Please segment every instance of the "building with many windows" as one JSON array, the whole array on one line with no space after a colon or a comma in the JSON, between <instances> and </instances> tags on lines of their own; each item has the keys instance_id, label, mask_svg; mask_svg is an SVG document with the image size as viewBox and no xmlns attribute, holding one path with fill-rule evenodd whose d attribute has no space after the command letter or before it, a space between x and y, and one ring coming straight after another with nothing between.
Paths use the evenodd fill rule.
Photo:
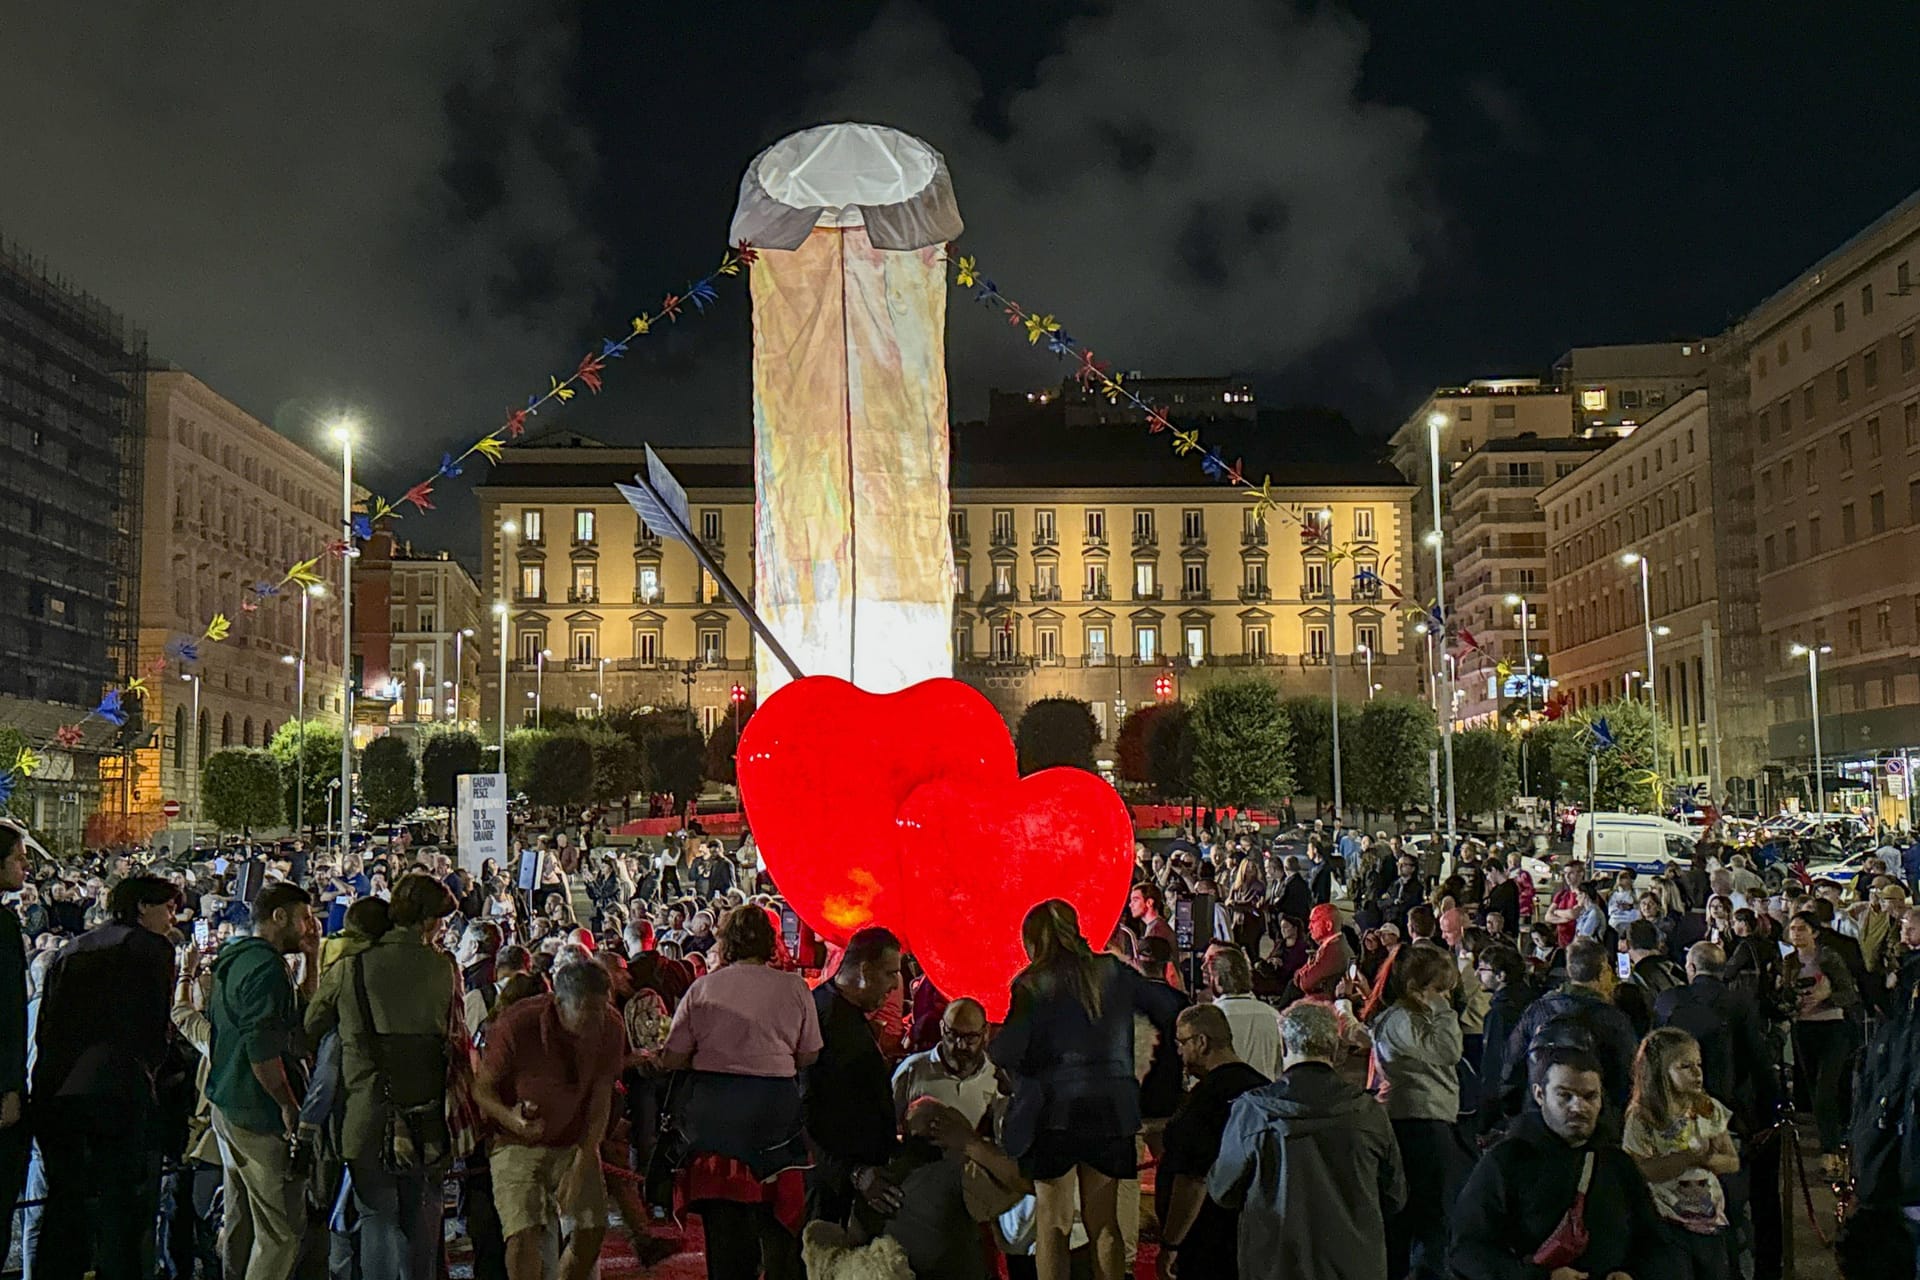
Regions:
<instances>
[{"instance_id":1,"label":"building with many windows","mask_svg":"<svg viewBox=\"0 0 1920 1280\"><path fill-rule=\"evenodd\" d=\"M1186 694L1220 672L1258 670L1292 693L1322 690L1339 662L1345 697L1364 698L1369 670L1375 683L1406 693L1416 689L1404 619L1389 589L1410 551L1409 487L1383 464L1302 467L1273 475L1281 511L1255 522L1245 492L1207 484L1187 465L1117 449L1113 455L1015 461L956 429L952 509L955 673L984 690L1011 719L1034 699L1058 693L1085 698L1109 734L1128 708L1154 699L1156 678L1171 673ZM591 712L602 689L608 706L686 704L709 731L727 711L733 685L752 686L751 633L686 548L645 527L612 487L644 466L644 453L557 433L515 445L479 490L488 537L483 553L482 592L508 607L510 719L532 719L534 703ZM733 582L750 591L753 513L751 454L742 448L662 451L685 489L697 531ZM1302 520L1332 533L1302 537Z\"/></svg>"},{"instance_id":2,"label":"building with many windows","mask_svg":"<svg viewBox=\"0 0 1920 1280\"><path fill-rule=\"evenodd\" d=\"M363 545L354 573L356 661L361 671L361 701L369 721L382 715L389 724L415 726L437 723L477 724L481 705L480 666L489 648L487 629L494 619L481 606L480 590L471 573L446 551L416 551L409 542L396 542L387 528L379 526Z\"/></svg>"},{"instance_id":3,"label":"building with many windows","mask_svg":"<svg viewBox=\"0 0 1920 1280\"><path fill-rule=\"evenodd\" d=\"M1885 763L1920 745L1920 426L1920 358L1915 355L1920 323L1920 196L1917 192L1752 310L1735 328L1742 358L1733 392L1750 434L1758 523L1758 590L1763 666L1772 722L1771 755L1798 774L1807 771L1813 752L1809 649L1817 662L1822 747L1831 773L1849 779L1857 804L1872 798L1890 815L1907 816L1903 769ZM1835 773L1835 761L1849 762L1845 774Z\"/></svg>"},{"instance_id":4,"label":"building with many windows","mask_svg":"<svg viewBox=\"0 0 1920 1280\"><path fill-rule=\"evenodd\" d=\"M1718 536L1729 513L1716 499L1714 476L1726 463L1715 451L1706 389L1689 392L1613 446L1538 492L1547 519L1552 580L1545 605L1557 643L1551 666L1561 691L1581 708L1623 697L1651 697L1674 737L1677 756L1662 768L1705 796L1750 803L1763 761L1758 699L1740 660L1740 642L1751 630L1751 620L1727 585L1742 576L1737 540ZM1646 659L1649 628L1654 641L1651 674Z\"/></svg>"},{"instance_id":5,"label":"building with many windows","mask_svg":"<svg viewBox=\"0 0 1920 1280\"><path fill-rule=\"evenodd\" d=\"M163 735L134 762L135 810L154 824L163 799L177 799L186 810L182 822L196 818L200 767L211 753L227 746L266 746L277 728L302 714L298 691L305 615L305 715L339 720L343 677L338 558L327 551L344 537L339 467L316 456L184 371L156 371L147 376L138 667L155 669L145 706ZM280 582L289 564L318 556L324 585L312 595ZM229 638L214 644L202 635L216 613L231 620ZM183 661L171 644L194 642L198 660ZM259 594L255 584L274 585L273 594Z\"/></svg>"}]
</instances>

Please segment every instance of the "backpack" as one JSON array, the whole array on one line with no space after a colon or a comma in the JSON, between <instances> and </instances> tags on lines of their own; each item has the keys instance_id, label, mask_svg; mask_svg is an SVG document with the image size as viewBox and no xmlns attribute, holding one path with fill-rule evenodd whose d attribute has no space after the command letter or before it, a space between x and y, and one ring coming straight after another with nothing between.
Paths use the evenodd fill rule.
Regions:
<instances>
[{"instance_id":1,"label":"backpack","mask_svg":"<svg viewBox=\"0 0 1920 1280\"><path fill-rule=\"evenodd\" d=\"M1582 1002L1554 993L1540 998L1544 1001L1555 1001L1555 1011L1533 1031L1527 1047L1528 1058L1547 1049L1562 1048L1598 1053L1599 1042L1588 1020Z\"/></svg>"}]
</instances>

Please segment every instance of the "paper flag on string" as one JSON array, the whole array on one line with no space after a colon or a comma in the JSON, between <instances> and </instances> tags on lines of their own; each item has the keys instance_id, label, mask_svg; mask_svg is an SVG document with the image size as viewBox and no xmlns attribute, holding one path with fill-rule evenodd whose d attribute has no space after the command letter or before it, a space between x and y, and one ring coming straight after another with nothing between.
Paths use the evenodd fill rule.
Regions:
<instances>
[{"instance_id":1,"label":"paper flag on string","mask_svg":"<svg viewBox=\"0 0 1920 1280\"><path fill-rule=\"evenodd\" d=\"M116 689L108 691L97 706L92 710L92 715L110 722L117 726L124 726L127 719L127 713L122 707L120 691Z\"/></svg>"},{"instance_id":2,"label":"paper flag on string","mask_svg":"<svg viewBox=\"0 0 1920 1280\"><path fill-rule=\"evenodd\" d=\"M1608 722L1605 718L1596 718L1589 723L1589 731L1596 750L1606 750L1614 748L1616 744Z\"/></svg>"},{"instance_id":3,"label":"paper flag on string","mask_svg":"<svg viewBox=\"0 0 1920 1280\"><path fill-rule=\"evenodd\" d=\"M54 736L55 744L64 749L69 749L79 744L83 738L83 731L80 725L74 724L59 727Z\"/></svg>"},{"instance_id":4,"label":"paper flag on string","mask_svg":"<svg viewBox=\"0 0 1920 1280\"><path fill-rule=\"evenodd\" d=\"M216 613L208 623L204 633L204 638L217 643L225 640L230 631L230 620L222 613Z\"/></svg>"},{"instance_id":5,"label":"paper flag on string","mask_svg":"<svg viewBox=\"0 0 1920 1280\"><path fill-rule=\"evenodd\" d=\"M30 748L22 748L14 762L13 768L21 777L32 777L37 771L41 762L39 756Z\"/></svg>"}]
</instances>

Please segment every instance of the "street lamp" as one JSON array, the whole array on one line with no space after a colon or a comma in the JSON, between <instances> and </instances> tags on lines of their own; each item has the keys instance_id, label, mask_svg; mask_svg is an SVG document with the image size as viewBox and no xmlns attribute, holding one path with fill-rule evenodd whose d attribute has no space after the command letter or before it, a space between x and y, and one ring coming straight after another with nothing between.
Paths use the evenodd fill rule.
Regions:
<instances>
[{"instance_id":1,"label":"street lamp","mask_svg":"<svg viewBox=\"0 0 1920 1280\"><path fill-rule=\"evenodd\" d=\"M473 628L463 628L456 631L455 636L456 658L454 666L454 677L452 682L453 696L453 711L449 718L457 725L460 720L460 685L463 673L463 655L464 639L473 637L475 633Z\"/></svg>"},{"instance_id":2,"label":"street lamp","mask_svg":"<svg viewBox=\"0 0 1920 1280\"><path fill-rule=\"evenodd\" d=\"M343 420L334 427L334 435L342 450L342 505L343 537L347 544L347 552L341 558L341 627L343 678L341 762L340 770L341 796L340 847L343 855L351 846L351 825L353 722L352 613L353 516L353 447L354 425L350 420Z\"/></svg>"},{"instance_id":3,"label":"street lamp","mask_svg":"<svg viewBox=\"0 0 1920 1280\"><path fill-rule=\"evenodd\" d=\"M297 832L304 824L304 785L305 763L304 754L305 688L309 630L309 602L325 595L325 587L319 583L311 583L301 595L300 640L296 679L297 724L296 787L295 828ZM285 655L282 662L294 663L295 659L290 655Z\"/></svg>"},{"instance_id":4,"label":"street lamp","mask_svg":"<svg viewBox=\"0 0 1920 1280\"><path fill-rule=\"evenodd\" d=\"M1373 652L1370 645L1361 644L1356 647L1365 660L1368 690L1367 696L1369 701L1373 700L1374 693L1379 687L1373 682Z\"/></svg>"},{"instance_id":5,"label":"street lamp","mask_svg":"<svg viewBox=\"0 0 1920 1280\"><path fill-rule=\"evenodd\" d=\"M542 648L536 656L536 687L534 695L536 715L536 729L543 728L543 683L545 662L551 655L551 650Z\"/></svg>"},{"instance_id":6,"label":"street lamp","mask_svg":"<svg viewBox=\"0 0 1920 1280\"><path fill-rule=\"evenodd\" d=\"M507 732L506 708L507 704L507 646L508 608L504 602L496 602L493 606L493 612L498 621L499 632L498 639L498 732L499 738L497 766L503 775L505 771L505 740Z\"/></svg>"},{"instance_id":7,"label":"street lamp","mask_svg":"<svg viewBox=\"0 0 1920 1280\"><path fill-rule=\"evenodd\" d=\"M605 685L605 674L607 666L611 659L603 656L598 662L598 693L597 698L599 714L603 716L606 708L604 691Z\"/></svg>"},{"instance_id":8,"label":"street lamp","mask_svg":"<svg viewBox=\"0 0 1920 1280\"><path fill-rule=\"evenodd\" d=\"M416 701L412 715L408 718L417 722L420 717L420 708L419 704L426 701L425 688L425 675L426 665L424 660L417 660L412 664L416 675L416 686L417 690Z\"/></svg>"},{"instance_id":9,"label":"street lamp","mask_svg":"<svg viewBox=\"0 0 1920 1280\"><path fill-rule=\"evenodd\" d=\"M1328 642L1328 658L1330 690L1331 758L1335 829L1337 833L1343 808L1341 757L1339 727L1337 592L1333 580L1332 567L1334 555L1333 515L1330 508L1323 508L1319 513L1319 533L1325 544L1328 560L1327 583L1327 597L1329 609Z\"/></svg>"},{"instance_id":10,"label":"street lamp","mask_svg":"<svg viewBox=\"0 0 1920 1280\"><path fill-rule=\"evenodd\" d=\"M1444 629L1446 622L1444 555L1441 506L1440 432L1447 422L1445 414L1435 410L1427 416L1433 525L1427 537L1433 551L1436 600L1436 618ZM1451 855L1456 835L1452 700L1450 696L1441 725L1445 765L1447 820L1447 849ZM1443 634L1440 646L1444 654L1448 638ZM1448 687L1451 692L1451 675Z\"/></svg>"},{"instance_id":11,"label":"street lamp","mask_svg":"<svg viewBox=\"0 0 1920 1280\"><path fill-rule=\"evenodd\" d=\"M1522 596L1516 593L1505 595L1505 602L1508 606L1517 608L1521 628L1526 715L1530 724L1533 708L1533 692L1532 653L1530 639L1530 607ZM1528 799L1529 822L1532 814L1527 737L1523 736L1521 743L1522 783L1522 796Z\"/></svg>"},{"instance_id":12,"label":"street lamp","mask_svg":"<svg viewBox=\"0 0 1920 1280\"><path fill-rule=\"evenodd\" d=\"M747 697L747 689L742 685L737 683L732 686L729 694L733 718L734 742L734 752L737 760L740 727L740 717L741 709Z\"/></svg>"},{"instance_id":13,"label":"street lamp","mask_svg":"<svg viewBox=\"0 0 1920 1280\"><path fill-rule=\"evenodd\" d=\"M1632 692L1635 682L1642 680L1643 672L1637 668L1622 675L1623 689L1623 700L1632 700Z\"/></svg>"},{"instance_id":14,"label":"street lamp","mask_svg":"<svg viewBox=\"0 0 1920 1280\"><path fill-rule=\"evenodd\" d=\"M1824 768L1821 742L1818 679L1818 658L1833 651L1830 645L1807 646L1795 642L1789 649L1790 656L1807 658L1816 792L1816 813L1822 816L1815 821L1823 821L1826 810L1824 795Z\"/></svg>"},{"instance_id":15,"label":"street lamp","mask_svg":"<svg viewBox=\"0 0 1920 1280\"><path fill-rule=\"evenodd\" d=\"M193 673L183 673L181 679L192 684L192 708L190 730L194 748L192 753L193 759L192 772L189 779L192 817L191 824L196 827L199 820L200 770L203 763L201 759L200 716L201 676Z\"/></svg>"},{"instance_id":16,"label":"street lamp","mask_svg":"<svg viewBox=\"0 0 1920 1280\"><path fill-rule=\"evenodd\" d=\"M1652 763L1656 792L1659 784L1660 769L1659 748L1659 722L1656 689L1654 642L1655 633L1651 615L1649 567L1646 557L1635 551L1622 553L1621 564L1638 568L1641 588L1646 667L1647 690L1650 712L1652 716Z\"/></svg>"}]
</instances>

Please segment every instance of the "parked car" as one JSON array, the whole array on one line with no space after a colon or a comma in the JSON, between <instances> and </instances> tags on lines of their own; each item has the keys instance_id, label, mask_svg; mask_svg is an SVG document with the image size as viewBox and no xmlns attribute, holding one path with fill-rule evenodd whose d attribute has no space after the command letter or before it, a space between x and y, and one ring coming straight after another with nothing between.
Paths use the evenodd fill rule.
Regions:
<instances>
[{"instance_id":1,"label":"parked car","mask_svg":"<svg viewBox=\"0 0 1920 1280\"><path fill-rule=\"evenodd\" d=\"M1654 814L1604 813L1578 815L1574 823L1573 854L1589 861L1591 870L1614 872L1631 869L1640 874L1662 874L1674 865L1689 862L1697 843L1698 831Z\"/></svg>"}]
</instances>

